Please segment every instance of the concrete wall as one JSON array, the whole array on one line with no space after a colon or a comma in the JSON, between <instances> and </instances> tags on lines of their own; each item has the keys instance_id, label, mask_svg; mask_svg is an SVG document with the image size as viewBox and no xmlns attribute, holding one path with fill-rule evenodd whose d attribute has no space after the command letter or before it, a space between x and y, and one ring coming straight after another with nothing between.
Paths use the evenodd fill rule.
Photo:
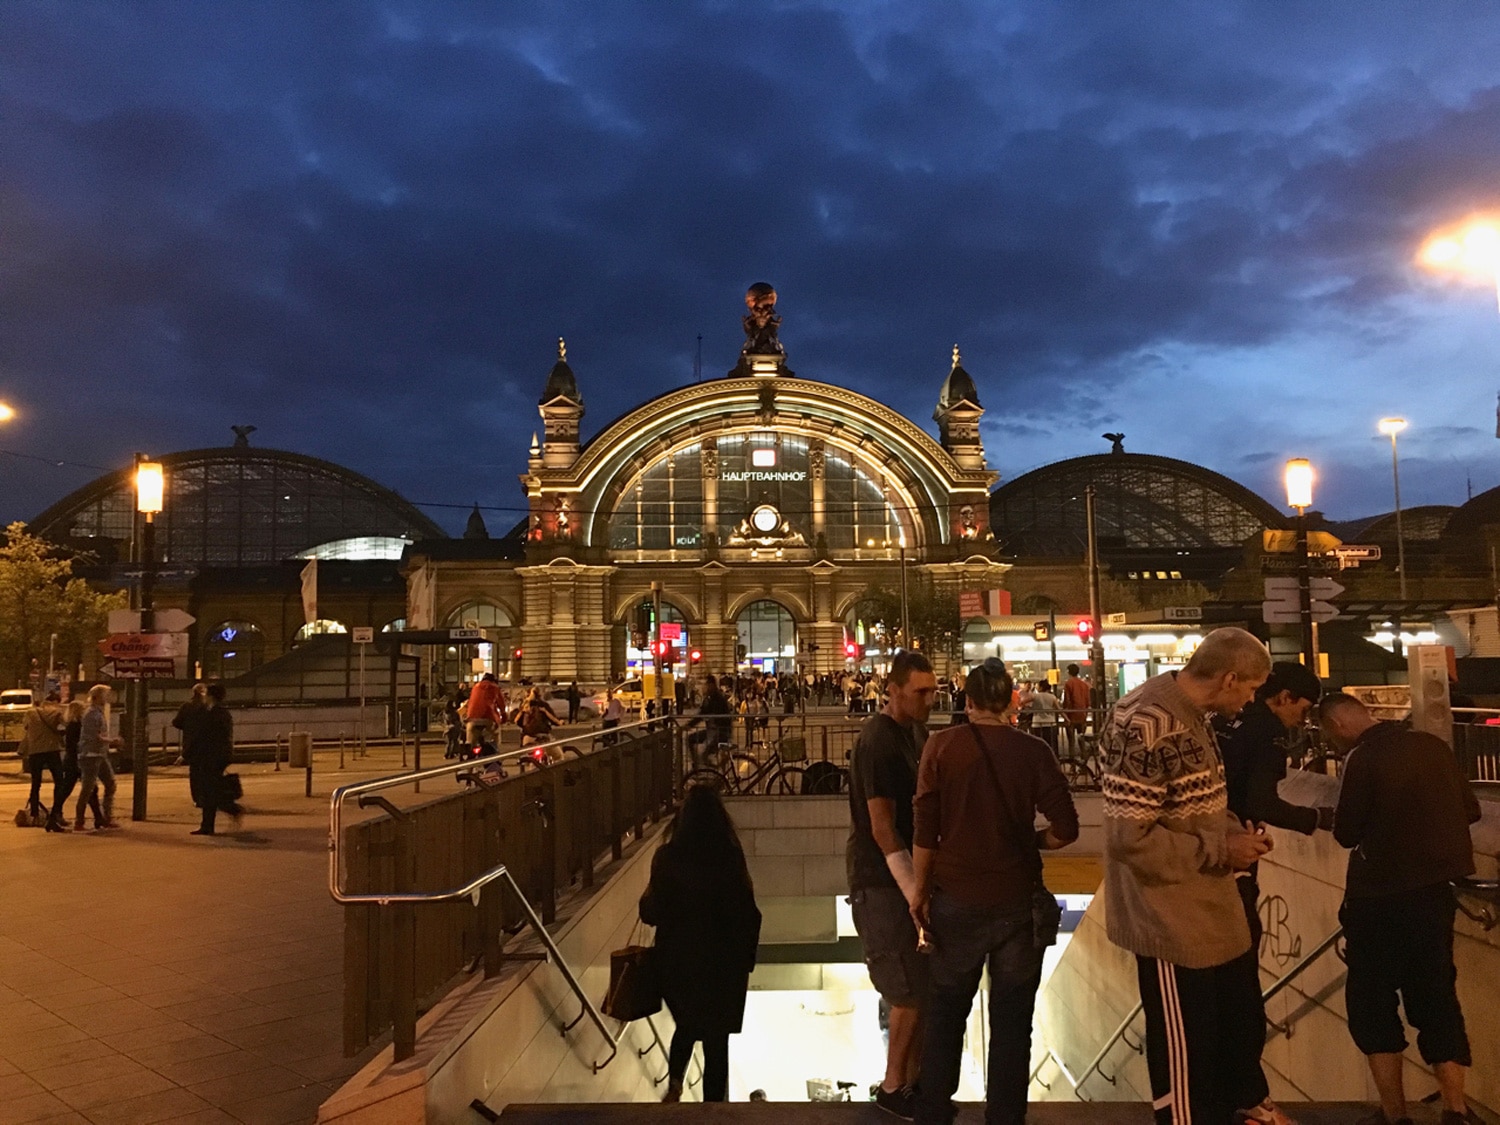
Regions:
<instances>
[{"instance_id":1,"label":"concrete wall","mask_svg":"<svg viewBox=\"0 0 1500 1125\"><path fill-rule=\"evenodd\" d=\"M580 1005L556 967L543 962L514 963L493 981L473 980L460 987L419 1022L416 1057L394 1065L389 1047L320 1107L318 1121L327 1125L409 1125L412 1121L473 1123L470 1101L481 1096L495 1110L513 1102L655 1101L663 1088L655 1083L668 1069L663 1051L651 1049L644 1059L638 1052L652 1047L652 1031L644 1021L624 1026L618 1055L597 1075L591 1065L609 1054L607 1043L587 1018L563 1035L559 1027L579 1014ZM561 923L552 935L585 991L598 1004L608 988L610 952L629 943L635 928L637 903L649 879L650 862L660 838L659 829L623 860L591 894L577 897L560 909ZM664 1043L670 1040L674 1024L665 1008L654 1020ZM511 951L540 948L517 939L507 947ZM701 1073L696 1065L689 1068L690 1080ZM685 1098L696 1098L698 1092L690 1087Z\"/></svg>"},{"instance_id":2,"label":"concrete wall","mask_svg":"<svg viewBox=\"0 0 1500 1125\"><path fill-rule=\"evenodd\" d=\"M1085 1070L1101 1046L1139 999L1134 959L1109 943L1105 935L1106 902L1102 894L1094 900L1038 1001L1038 1027L1045 1030L1034 1042L1033 1066L1041 1065L1030 1095L1035 1099L1073 1098L1073 1091L1046 1052L1049 1047L1076 1077ZM1268 1018L1283 1025L1291 1021L1292 1035L1271 1032L1262 1058L1274 1097L1286 1100L1376 1100L1364 1060L1349 1038L1343 998L1345 966L1331 950L1268 1005ZM1348 853L1325 831L1310 837L1274 829L1275 849L1260 866L1261 913L1266 932L1259 955L1263 987L1269 987L1337 928ZM1489 932L1460 914L1456 927L1458 982L1476 1065L1469 1075L1472 1100L1482 1106L1500 1109L1500 927ZM1113 1085L1098 1075L1086 1079L1082 1092L1093 1100L1150 1099L1144 1058L1122 1042L1109 1052L1102 1071L1117 1079ZM1481 876L1494 878L1500 843L1500 803L1485 801L1485 818L1472 829ZM1282 796L1296 804L1321 805L1336 803L1338 780L1299 772L1282 785ZM1407 1088L1413 1101L1436 1088L1413 1047L1408 1051ZM1129 1040L1139 1043L1143 1021L1137 1016Z\"/></svg>"}]
</instances>

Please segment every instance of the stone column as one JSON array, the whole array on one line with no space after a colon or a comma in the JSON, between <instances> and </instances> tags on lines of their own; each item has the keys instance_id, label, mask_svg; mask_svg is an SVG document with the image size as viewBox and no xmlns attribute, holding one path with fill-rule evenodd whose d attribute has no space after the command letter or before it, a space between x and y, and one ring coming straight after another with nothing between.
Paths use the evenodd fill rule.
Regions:
<instances>
[{"instance_id":1,"label":"stone column","mask_svg":"<svg viewBox=\"0 0 1500 1125\"><path fill-rule=\"evenodd\" d=\"M716 439L706 438L703 443L701 459L702 475L702 536L705 543L711 540L716 541L718 536L718 505L719 459Z\"/></svg>"},{"instance_id":2,"label":"stone column","mask_svg":"<svg viewBox=\"0 0 1500 1125\"><path fill-rule=\"evenodd\" d=\"M826 498L825 479L826 457L824 442L814 439L809 444L809 478L811 505L812 539L815 545L826 530Z\"/></svg>"}]
</instances>

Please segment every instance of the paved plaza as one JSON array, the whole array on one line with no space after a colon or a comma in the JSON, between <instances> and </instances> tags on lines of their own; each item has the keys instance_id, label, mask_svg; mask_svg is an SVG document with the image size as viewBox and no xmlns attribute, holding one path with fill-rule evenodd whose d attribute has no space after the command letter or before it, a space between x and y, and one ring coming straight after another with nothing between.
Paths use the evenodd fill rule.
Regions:
<instances>
[{"instance_id":1,"label":"paved plaza","mask_svg":"<svg viewBox=\"0 0 1500 1125\"><path fill-rule=\"evenodd\" d=\"M313 1120L317 1107L363 1060L346 1060L341 1051L342 917L326 890L328 792L339 783L400 770L400 748L377 750L337 772L337 751L319 753L314 799L303 796L303 771L274 772L269 764L236 766L244 780L248 813L239 829L225 818L215 839L189 836L199 817L189 801L185 768L152 770L149 821L131 823L131 781L122 776L115 811L124 828L112 832L59 835L15 827L11 818L24 801L27 784L14 757L0 763L0 1012L0 1124L185 1125L282 1125Z\"/></svg>"}]
</instances>

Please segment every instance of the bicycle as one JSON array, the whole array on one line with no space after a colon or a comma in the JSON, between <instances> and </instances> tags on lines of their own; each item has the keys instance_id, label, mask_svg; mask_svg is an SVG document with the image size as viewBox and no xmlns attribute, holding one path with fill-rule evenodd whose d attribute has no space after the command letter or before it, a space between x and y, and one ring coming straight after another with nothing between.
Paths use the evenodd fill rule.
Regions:
<instances>
[{"instance_id":1,"label":"bicycle","mask_svg":"<svg viewBox=\"0 0 1500 1125\"><path fill-rule=\"evenodd\" d=\"M804 767L796 763L806 760L806 740L799 736L788 736L771 743L771 753L763 760L754 754L734 749L733 744L722 743L710 751L705 751L701 763L690 770L686 780L688 785L707 784L727 795L745 795L759 792L769 795L793 795L801 793Z\"/></svg>"}]
</instances>

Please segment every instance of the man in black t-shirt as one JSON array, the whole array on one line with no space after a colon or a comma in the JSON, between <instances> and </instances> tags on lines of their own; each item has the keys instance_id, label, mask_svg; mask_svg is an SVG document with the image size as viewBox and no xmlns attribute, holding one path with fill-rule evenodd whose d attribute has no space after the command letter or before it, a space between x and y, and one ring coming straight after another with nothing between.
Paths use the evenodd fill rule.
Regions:
<instances>
[{"instance_id":1,"label":"man in black t-shirt","mask_svg":"<svg viewBox=\"0 0 1500 1125\"><path fill-rule=\"evenodd\" d=\"M918 935L909 911L916 884L912 863L913 811L917 770L926 736L925 723L933 704L937 684L929 661L921 653L902 651L894 658L887 681L888 701L884 709L864 722L850 759L850 802L852 826L846 853L852 911L871 981L890 1007L887 1070L875 1100L879 1106L910 1119L921 1044L920 1008L927 981L926 955L918 951Z\"/></svg>"}]
</instances>

